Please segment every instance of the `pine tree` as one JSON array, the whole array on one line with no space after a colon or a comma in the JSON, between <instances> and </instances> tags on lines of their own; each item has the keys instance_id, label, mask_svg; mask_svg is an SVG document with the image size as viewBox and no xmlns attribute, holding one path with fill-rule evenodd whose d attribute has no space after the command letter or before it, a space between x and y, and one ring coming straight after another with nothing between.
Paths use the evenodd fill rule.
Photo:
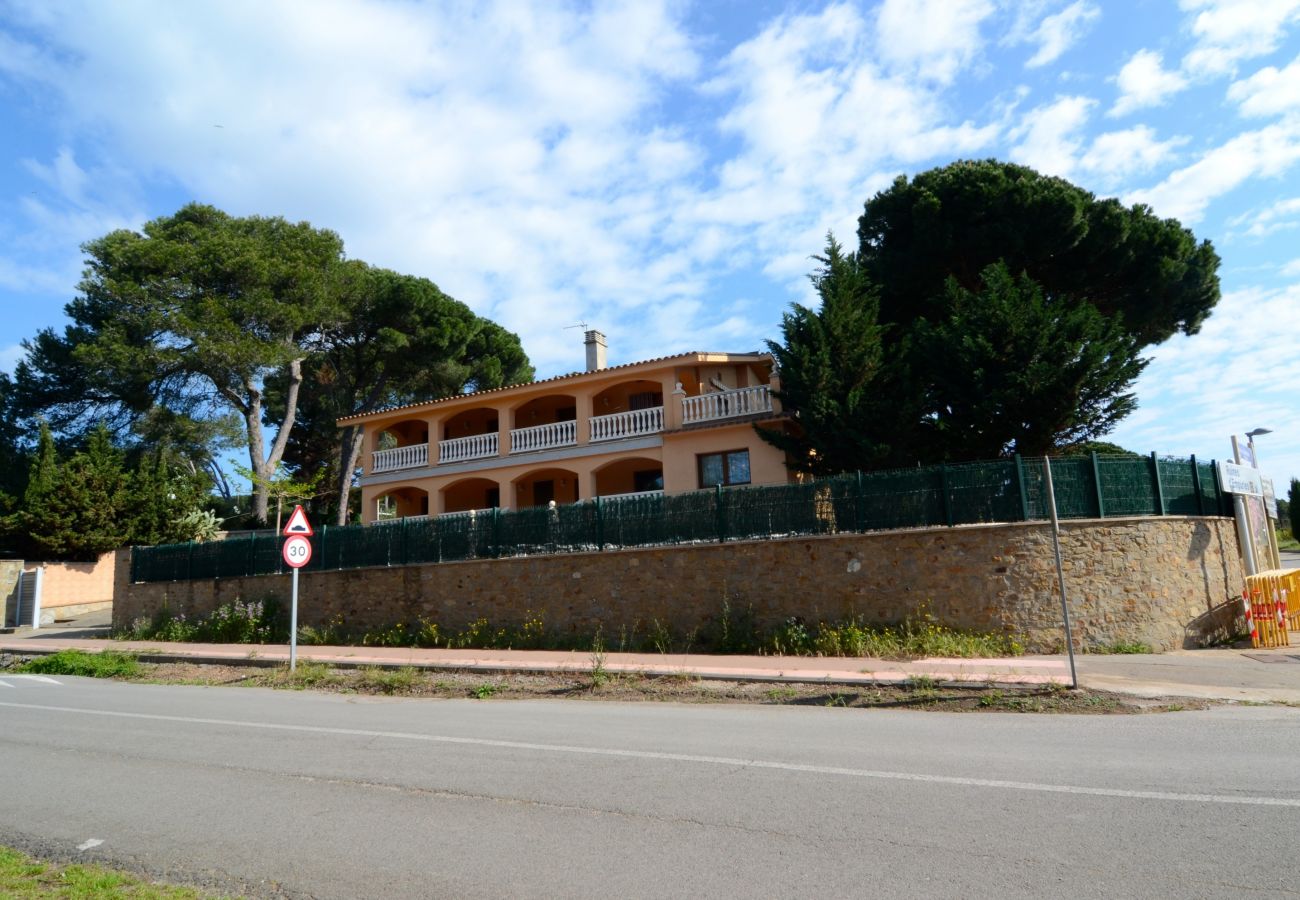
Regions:
<instances>
[{"instance_id":1,"label":"pine tree","mask_svg":"<svg viewBox=\"0 0 1300 900\"><path fill-rule=\"evenodd\" d=\"M174 451L166 444L143 454L128 483L129 507L126 526L129 544L152 545L185 542L194 538L191 522L194 513L203 508L208 492L208 479L200 474L192 474L181 467Z\"/></svg>"},{"instance_id":2,"label":"pine tree","mask_svg":"<svg viewBox=\"0 0 1300 900\"><path fill-rule=\"evenodd\" d=\"M127 501L126 480L122 467L122 455L113 445L106 429L101 427L92 433L85 450L76 454L65 464L60 464L49 428L43 425L34 464L19 517L23 538L38 555L51 559L95 560L101 553L123 546L127 535L124 521Z\"/></svg>"},{"instance_id":3,"label":"pine tree","mask_svg":"<svg viewBox=\"0 0 1300 900\"><path fill-rule=\"evenodd\" d=\"M777 396L797 417L789 430L758 429L763 438L787 452L792 468L812 474L829 474L874 465L887 449L877 437L886 431L880 427L881 402L876 378L881 365L881 333L877 322L878 294L852 254L845 254L840 244L829 234L825 256L815 257L822 265L810 278L822 302L817 311L796 304L782 319L783 343L767 342L775 358L782 382Z\"/></svg>"}]
</instances>

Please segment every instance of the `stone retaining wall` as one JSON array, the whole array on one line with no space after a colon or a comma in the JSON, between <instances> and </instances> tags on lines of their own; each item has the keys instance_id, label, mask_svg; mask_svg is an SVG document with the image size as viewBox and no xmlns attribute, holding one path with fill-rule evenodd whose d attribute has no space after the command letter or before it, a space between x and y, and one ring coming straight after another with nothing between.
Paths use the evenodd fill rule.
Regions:
<instances>
[{"instance_id":1,"label":"stone retaining wall","mask_svg":"<svg viewBox=\"0 0 1300 900\"><path fill-rule=\"evenodd\" d=\"M355 629L369 629L424 618L455 630L483 617L493 624L521 623L528 613L541 615L548 627L590 634L599 625L607 636L639 622L642 632L654 618L681 633L710 624L727 601L733 609L751 609L760 624L768 627L796 615L809 622L860 617L870 623L895 623L924 609L946 626L1012 634L1031 652L1050 652L1064 648L1050 526L1042 522L741 542L312 573L300 576L300 623L317 626L338 617ZM1142 642L1160 650L1194 646L1234 631L1243 577L1231 519L1162 517L1073 521L1062 524L1062 548L1077 647L1095 647L1120 642ZM166 607L189 616L204 614L231 600L289 595L289 575L168 583L128 584L129 564L118 564L113 623L119 628Z\"/></svg>"}]
</instances>

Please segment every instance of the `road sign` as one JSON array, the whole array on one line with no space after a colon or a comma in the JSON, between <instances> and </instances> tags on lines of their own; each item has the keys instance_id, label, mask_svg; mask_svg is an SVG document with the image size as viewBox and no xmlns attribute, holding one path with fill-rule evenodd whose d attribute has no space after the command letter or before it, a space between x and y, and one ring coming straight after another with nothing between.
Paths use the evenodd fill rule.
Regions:
<instances>
[{"instance_id":1,"label":"road sign","mask_svg":"<svg viewBox=\"0 0 1300 900\"><path fill-rule=\"evenodd\" d=\"M1263 492L1261 474L1258 469L1225 461L1219 461L1220 482L1223 491L1230 493L1260 496Z\"/></svg>"},{"instance_id":2,"label":"road sign","mask_svg":"<svg viewBox=\"0 0 1300 900\"><path fill-rule=\"evenodd\" d=\"M307 536L312 536L314 532L309 523L302 505L296 505L282 532L284 536L300 535Z\"/></svg>"},{"instance_id":3,"label":"road sign","mask_svg":"<svg viewBox=\"0 0 1300 900\"><path fill-rule=\"evenodd\" d=\"M282 550L282 555L286 564L292 568L297 569L309 564L312 554L312 547L310 541L304 535L296 534L289 537L284 543Z\"/></svg>"},{"instance_id":4,"label":"road sign","mask_svg":"<svg viewBox=\"0 0 1300 900\"><path fill-rule=\"evenodd\" d=\"M1270 477L1262 477L1264 503L1269 518L1276 520L1279 518L1279 514L1273 481Z\"/></svg>"}]
</instances>

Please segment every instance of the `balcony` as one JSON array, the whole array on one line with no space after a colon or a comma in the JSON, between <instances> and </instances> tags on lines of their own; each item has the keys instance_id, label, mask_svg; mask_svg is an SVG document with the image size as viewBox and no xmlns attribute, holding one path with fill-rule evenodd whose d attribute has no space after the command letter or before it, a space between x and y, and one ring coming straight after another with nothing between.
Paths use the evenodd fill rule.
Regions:
<instances>
[{"instance_id":1,"label":"balcony","mask_svg":"<svg viewBox=\"0 0 1300 900\"><path fill-rule=\"evenodd\" d=\"M440 441L438 446L439 456L438 461L439 465L477 459L495 457L499 455L499 443L497 431L485 434L476 435L448 440Z\"/></svg>"},{"instance_id":2,"label":"balcony","mask_svg":"<svg viewBox=\"0 0 1300 900\"><path fill-rule=\"evenodd\" d=\"M772 395L767 386L756 386L704 394L694 397L683 397L683 424L687 425L773 412Z\"/></svg>"},{"instance_id":3,"label":"balcony","mask_svg":"<svg viewBox=\"0 0 1300 900\"><path fill-rule=\"evenodd\" d=\"M511 429L510 434L510 454L514 454L547 450L562 447L576 445L576 422L570 420L523 428Z\"/></svg>"},{"instance_id":4,"label":"balcony","mask_svg":"<svg viewBox=\"0 0 1300 900\"><path fill-rule=\"evenodd\" d=\"M638 436L657 433L663 431L664 408L656 407L592 417L590 421L590 443L617 440Z\"/></svg>"},{"instance_id":5,"label":"balcony","mask_svg":"<svg viewBox=\"0 0 1300 900\"><path fill-rule=\"evenodd\" d=\"M429 455L429 444L422 443L375 451L373 455L372 466L372 473L379 473L411 468L423 467L428 465Z\"/></svg>"}]
</instances>

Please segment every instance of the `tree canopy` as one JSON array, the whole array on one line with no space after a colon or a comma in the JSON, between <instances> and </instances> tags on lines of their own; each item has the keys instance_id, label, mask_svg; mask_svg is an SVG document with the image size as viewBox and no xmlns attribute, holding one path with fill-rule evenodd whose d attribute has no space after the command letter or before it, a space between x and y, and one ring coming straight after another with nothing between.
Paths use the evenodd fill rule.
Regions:
<instances>
[{"instance_id":1,"label":"tree canopy","mask_svg":"<svg viewBox=\"0 0 1300 900\"><path fill-rule=\"evenodd\" d=\"M822 304L818 311L797 306L783 319L783 343L770 345L779 363L783 404L795 416L791 428L764 436L789 452L797 468L830 471L1057 451L1099 439L1137 407L1131 388L1145 365L1140 351L1179 332L1195 333L1219 298L1218 254L1175 220L1160 220L1144 205L1129 207L1024 167L990 160L957 163L896 181L864 205L857 253L844 253L832 239L813 281ZM836 284L853 284L847 293L825 289Z\"/></svg>"},{"instance_id":2,"label":"tree canopy","mask_svg":"<svg viewBox=\"0 0 1300 900\"><path fill-rule=\"evenodd\" d=\"M233 217L208 205L190 204L175 214L148 222L141 231L119 230L84 245L87 264L77 297L65 308L71 323L60 333L47 328L26 344L27 354L16 370L13 406L21 416L46 419L57 434L84 439L88 423L103 423L120 438L152 445L164 441L189 459L191 470L207 472L229 500L230 490L221 466L222 452L242 442L254 477L253 518L267 521L267 486L283 460L293 470L325 466L345 499L360 447L356 434L339 436L334 419L398 402L409 402L533 375L518 338L442 293L432 282L346 260L341 239L334 232L276 217Z\"/></svg>"}]
</instances>

